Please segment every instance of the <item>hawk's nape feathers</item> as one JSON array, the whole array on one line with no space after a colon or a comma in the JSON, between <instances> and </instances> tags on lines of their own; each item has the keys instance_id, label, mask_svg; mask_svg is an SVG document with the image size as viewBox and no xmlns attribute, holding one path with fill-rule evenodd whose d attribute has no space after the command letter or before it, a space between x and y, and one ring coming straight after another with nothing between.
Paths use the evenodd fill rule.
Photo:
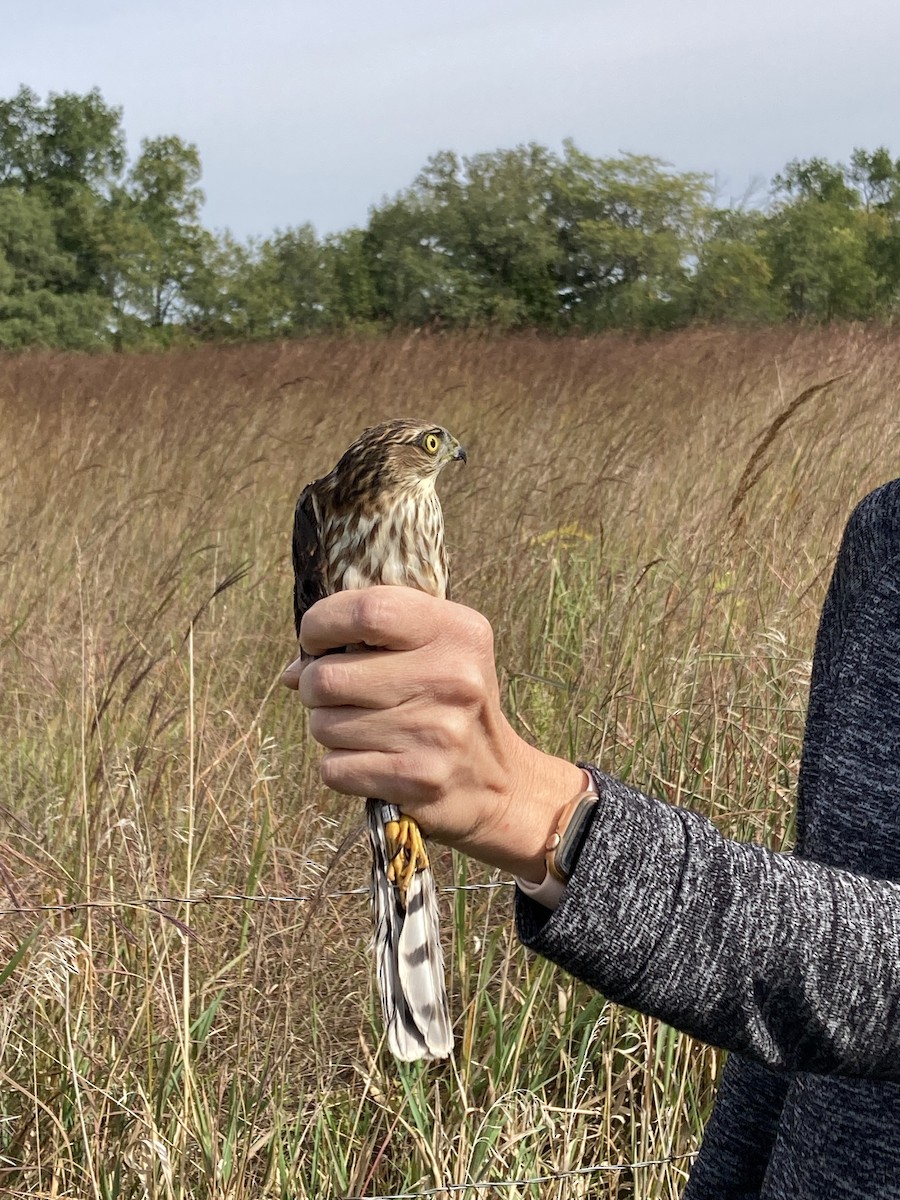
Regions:
<instances>
[{"instance_id":1,"label":"hawk's nape feathers","mask_svg":"<svg viewBox=\"0 0 900 1200\"><path fill-rule=\"evenodd\" d=\"M385 584L412 586L440 597L448 595L449 573L444 544L442 513L434 484L445 463L466 458L464 449L444 428L415 421L398 419L366 430L347 450L329 474L305 487L296 506L293 535L294 613L298 635L303 615L316 601L336 591ZM437 894L430 866L404 843L409 870L402 872L396 840L401 815L396 807L373 798L366 801L367 825L373 853L372 894L378 981L389 1046L397 1057L406 1060L447 1056L453 1047L439 930ZM410 822L415 842L421 847L417 826Z\"/></svg>"}]
</instances>

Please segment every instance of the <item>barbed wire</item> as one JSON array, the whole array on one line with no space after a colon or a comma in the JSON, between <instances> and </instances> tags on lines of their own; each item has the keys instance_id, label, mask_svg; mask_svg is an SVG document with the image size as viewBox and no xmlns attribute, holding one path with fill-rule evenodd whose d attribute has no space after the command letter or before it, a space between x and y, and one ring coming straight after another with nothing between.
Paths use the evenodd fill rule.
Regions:
<instances>
[{"instance_id":1,"label":"barbed wire","mask_svg":"<svg viewBox=\"0 0 900 1200\"><path fill-rule=\"evenodd\" d=\"M15 907L0 908L0 916L71 912L81 910L112 910L120 908L140 908L166 915L161 908L170 905L199 905L216 903L299 904L351 897L368 897L370 890L367 886L324 893L281 894L204 891L193 895L142 896L66 902L51 904L21 904ZM435 1186L416 1191L363 1196L358 1194L342 1196L338 1200L422 1200L442 1196L458 1196L468 1192L499 1191L515 1188L544 1185L565 1180L605 1173L623 1173L689 1161L696 1157L697 1150L661 1158L649 1159L619 1164L597 1164L508 1180L488 1180ZM442 893L476 892L514 888L514 880L493 881L443 886L438 890ZM0 1187L0 1195L16 1196L25 1194Z\"/></svg>"},{"instance_id":2,"label":"barbed wire","mask_svg":"<svg viewBox=\"0 0 900 1200\"><path fill-rule=\"evenodd\" d=\"M219 892L205 891L191 895L143 896L64 902L52 904L24 904L0 909L0 916L35 914L46 912L63 913L86 909L98 910L111 910L119 908L145 908L151 911L165 905L200 905L220 902L269 904L274 903L308 903L348 897L366 897L371 893L368 886L320 894L316 892L284 895L264 893L247 894L236 892ZM438 890L442 893L472 892L511 888L515 886L512 880L442 886Z\"/></svg>"},{"instance_id":3,"label":"barbed wire","mask_svg":"<svg viewBox=\"0 0 900 1200\"><path fill-rule=\"evenodd\" d=\"M343 1196L338 1200L420 1200L443 1195L455 1195L471 1190L500 1189L541 1185L560 1181L570 1178L583 1177L603 1172L610 1173L621 1173L643 1168L667 1165L695 1159L698 1151L690 1151L664 1158L643 1160L624 1164L601 1164L548 1173L544 1175L507 1180L494 1180L442 1185L413 1192L393 1193L365 1196L358 1194ZM0 1186L0 1196L18 1197L33 1196L32 1192L25 1192Z\"/></svg>"},{"instance_id":4,"label":"barbed wire","mask_svg":"<svg viewBox=\"0 0 900 1200\"><path fill-rule=\"evenodd\" d=\"M342 1196L339 1200L416 1200L443 1195L451 1195L473 1190L496 1189L543 1185L571 1178L587 1176L603 1172L620 1173L657 1166L663 1166L683 1161L693 1160L699 1152L689 1151L663 1158L642 1160L623 1164L599 1164L549 1173L545 1175L508 1180L494 1180L442 1185L413 1192L382 1194L372 1196L352 1195Z\"/></svg>"}]
</instances>

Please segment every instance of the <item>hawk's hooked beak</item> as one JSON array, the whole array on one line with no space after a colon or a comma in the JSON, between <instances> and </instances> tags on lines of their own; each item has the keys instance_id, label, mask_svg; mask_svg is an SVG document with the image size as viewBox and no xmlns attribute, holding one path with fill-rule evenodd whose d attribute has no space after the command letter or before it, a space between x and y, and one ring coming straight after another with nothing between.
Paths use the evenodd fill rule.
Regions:
<instances>
[{"instance_id":1,"label":"hawk's hooked beak","mask_svg":"<svg viewBox=\"0 0 900 1200\"><path fill-rule=\"evenodd\" d=\"M453 461L462 461L465 465L467 462L467 454L465 449L462 445L457 445L456 449L452 456Z\"/></svg>"}]
</instances>

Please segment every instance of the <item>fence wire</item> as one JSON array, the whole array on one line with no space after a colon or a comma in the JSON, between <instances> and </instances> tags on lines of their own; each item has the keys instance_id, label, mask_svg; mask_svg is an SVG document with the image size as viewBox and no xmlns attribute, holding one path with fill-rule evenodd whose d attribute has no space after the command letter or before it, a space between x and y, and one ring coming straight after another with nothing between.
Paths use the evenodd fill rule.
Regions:
<instances>
[{"instance_id":1,"label":"fence wire","mask_svg":"<svg viewBox=\"0 0 900 1200\"><path fill-rule=\"evenodd\" d=\"M144 896L38 904L23 904L0 909L0 916L35 914L46 912L66 913L86 909L146 908L151 911L165 905L200 905L221 902L249 902L262 904L303 903L318 902L346 897L366 897L371 893L368 886L320 894L316 892L282 895L263 893L251 894L204 891L190 895ZM472 892L511 888L515 886L512 879L479 883L443 886L438 889L440 893Z\"/></svg>"},{"instance_id":2,"label":"fence wire","mask_svg":"<svg viewBox=\"0 0 900 1200\"><path fill-rule=\"evenodd\" d=\"M216 903L301 904L351 897L369 897L370 887L358 887L325 893L318 892L291 894L220 892L205 891L188 896L180 895L143 896L64 902L53 904L18 904L13 907L0 908L0 916L33 915L44 913L67 913L82 910L110 910L132 908L160 911L164 906L185 905L207 905ZM370 1196L354 1195L341 1196L337 1200L425 1200L432 1197L462 1195L467 1192L502 1191L515 1188L545 1185L561 1181L605 1173L618 1174L688 1161L696 1157L697 1150L662 1158L648 1159L622 1164L598 1164L509 1180L492 1180L440 1185L412 1192L382 1194ZM443 886L438 889L441 893L475 892L514 888L514 880L498 880L485 882ZM0 1187L0 1195L19 1196L25 1194Z\"/></svg>"},{"instance_id":3,"label":"fence wire","mask_svg":"<svg viewBox=\"0 0 900 1200\"><path fill-rule=\"evenodd\" d=\"M372 1196L354 1195L341 1196L338 1200L421 1200L425 1198L446 1195L455 1195L469 1191L489 1189L502 1189L549 1184L571 1178L588 1176L600 1173L622 1173L657 1166L663 1166L695 1158L698 1151L690 1151L664 1158L643 1160L625 1164L600 1164L549 1173L545 1175L508 1180L495 1180L443 1185L413 1192L382 1194Z\"/></svg>"},{"instance_id":4,"label":"fence wire","mask_svg":"<svg viewBox=\"0 0 900 1200\"><path fill-rule=\"evenodd\" d=\"M336 1200L425 1200L432 1197L458 1195L469 1191L500 1190L530 1186L537 1186L563 1181L569 1178L584 1177L600 1173L622 1173L657 1166L662 1166L694 1159L698 1151L690 1151L664 1158L639 1161L627 1164L600 1164L549 1173L545 1175L508 1180L494 1180L442 1185L412 1192L381 1194L365 1196L360 1194L341 1196ZM0 1186L0 1196L23 1198L34 1194Z\"/></svg>"}]
</instances>

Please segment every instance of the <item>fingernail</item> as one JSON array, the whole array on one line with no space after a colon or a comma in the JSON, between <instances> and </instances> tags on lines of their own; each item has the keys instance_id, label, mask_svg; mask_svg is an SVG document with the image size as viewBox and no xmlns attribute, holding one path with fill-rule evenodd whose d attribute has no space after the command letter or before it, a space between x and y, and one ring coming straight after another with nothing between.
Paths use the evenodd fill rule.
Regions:
<instances>
[{"instance_id":1,"label":"fingernail","mask_svg":"<svg viewBox=\"0 0 900 1200\"><path fill-rule=\"evenodd\" d=\"M302 658L298 658L284 670L281 679L282 684L288 688L297 689L302 667Z\"/></svg>"}]
</instances>

